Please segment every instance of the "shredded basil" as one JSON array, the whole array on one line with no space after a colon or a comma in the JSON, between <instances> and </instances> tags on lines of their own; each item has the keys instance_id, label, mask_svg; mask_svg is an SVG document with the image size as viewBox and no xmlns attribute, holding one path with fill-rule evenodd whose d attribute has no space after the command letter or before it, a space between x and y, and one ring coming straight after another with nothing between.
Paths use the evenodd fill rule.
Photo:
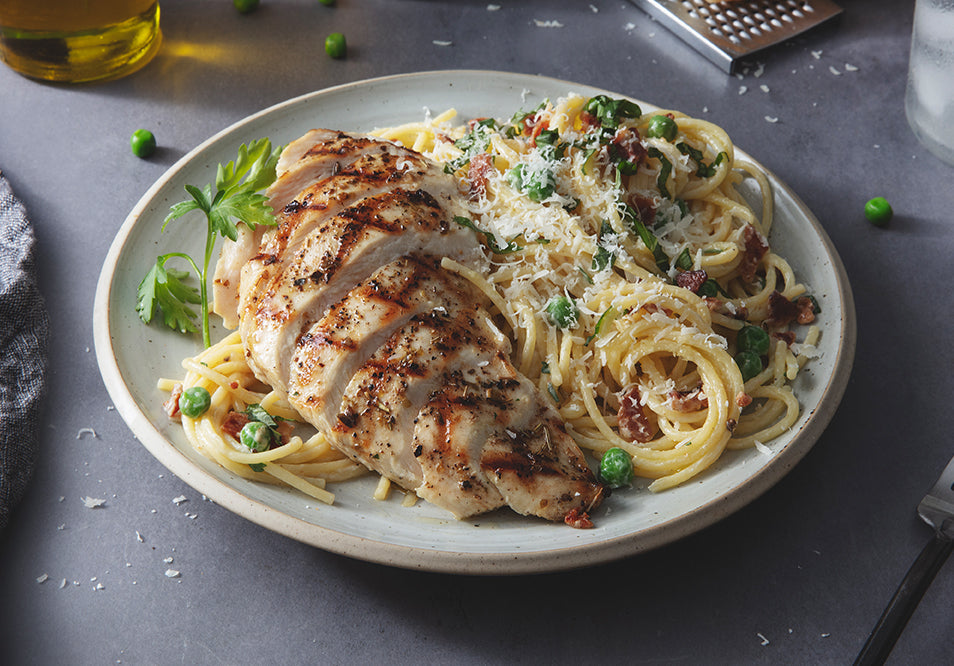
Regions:
<instances>
[{"instance_id":1,"label":"shredded basil","mask_svg":"<svg viewBox=\"0 0 954 666\"><path fill-rule=\"evenodd\" d=\"M474 231L476 233L483 236L486 243L495 254L507 254L523 250L523 247L516 244L515 240L511 240L505 247L500 247L492 233L480 229L471 219L461 216L455 216L454 221L459 224Z\"/></svg>"},{"instance_id":2,"label":"shredded basil","mask_svg":"<svg viewBox=\"0 0 954 666\"><path fill-rule=\"evenodd\" d=\"M657 186L661 194L668 199L672 199L667 187L667 182L672 170L672 163L665 155L654 146L650 146L647 151L648 156L659 160L661 164L660 172L657 178Z\"/></svg>"},{"instance_id":3,"label":"shredded basil","mask_svg":"<svg viewBox=\"0 0 954 666\"><path fill-rule=\"evenodd\" d=\"M603 246L601 244L597 249L593 257L591 267L593 270L600 271L604 270L608 266L613 265L615 262L616 256Z\"/></svg>"},{"instance_id":4,"label":"shredded basil","mask_svg":"<svg viewBox=\"0 0 954 666\"><path fill-rule=\"evenodd\" d=\"M697 292L698 296L714 297L718 295L721 295L727 298L730 298L729 294L725 291L717 281L712 278L708 278L701 286Z\"/></svg>"},{"instance_id":5,"label":"shredded basil","mask_svg":"<svg viewBox=\"0 0 954 666\"><path fill-rule=\"evenodd\" d=\"M615 130L624 118L639 118L642 114L640 107L635 103L629 100L611 98L605 95L598 95L589 99L584 108L585 112L597 118L603 128Z\"/></svg>"},{"instance_id":6,"label":"shredded basil","mask_svg":"<svg viewBox=\"0 0 954 666\"><path fill-rule=\"evenodd\" d=\"M665 253L660 246L657 238L643 223L634 209L627 204L624 210L624 217L631 226L634 231L652 253L658 267L665 273L669 270L670 262L669 257Z\"/></svg>"},{"instance_id":7,"label":"shredded basil","mask_svg":"<svg viewBox=\"0 0 954 666\"><path fill-rule=\"evenodd\" d=\"M693 258L689 252L688 248L684 248L674 263L675 263L676 267L685 270L690 270L693 265Z\"/></svg>"},{"instance_id":8,"label":"shredded basil","mask_svg":"<svg viewBox=\"0 0 954 666\"><path fill-rule=\"evenodd\" d=\"M728 159L728 155L723 150L718 154L711 164L706 165L704 161L704 156L701 151L683 142L676 144L676 148L683 154L689 156L697 165L696 175L702 177L711 177L715 175L717 168L724 160Z\"/></svg>"}]
</instances>

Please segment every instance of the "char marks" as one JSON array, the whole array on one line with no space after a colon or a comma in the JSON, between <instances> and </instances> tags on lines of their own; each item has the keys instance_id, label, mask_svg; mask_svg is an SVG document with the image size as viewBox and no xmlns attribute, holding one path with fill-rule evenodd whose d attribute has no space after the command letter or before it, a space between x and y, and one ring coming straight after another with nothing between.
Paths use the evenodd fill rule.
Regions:
<instances>
[{"instance_id":1,"label":"char marks","mask_svg":"<svg viewBox=\"0 0 954 666\"><path fill-rule=\"evenodd\" d=\"M298 411L346 455L461 518L509 505L518 512L560 521L573 511L587 511L600 502L603 492L556 412L534 386L509 361L510 345L485 309L482 295L466 280L440 267L444 256L481 271L484 260L474 233L455 223L453 217L466 214L453 179L423 156L385 141L317 129L287 147L279 163L279 178L269 191L280 221L242 267L238 311L248 362L260 379L285 392Z\"/></svg>"}]
</instances>

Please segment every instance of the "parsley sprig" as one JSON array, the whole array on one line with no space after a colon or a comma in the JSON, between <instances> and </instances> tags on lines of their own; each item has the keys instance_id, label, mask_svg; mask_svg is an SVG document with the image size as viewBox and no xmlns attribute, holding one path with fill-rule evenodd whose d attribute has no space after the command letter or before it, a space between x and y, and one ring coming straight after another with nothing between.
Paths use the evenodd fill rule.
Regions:
<instances>
[{"instance_id":1,"label":"parsley sprig","mask_svg":"<svg viewBox=\"0 0 954 666\"><path fill-rule=\"evenodd\" d=\"M162 311L164 325L183 333L196 333L194 304L199 304L203 342L207 348L211 345L209 325L209 303L207 289L208 270L216 237L220 235L233 241L237 240L237 223L243 223L252 230L259 224L271 226L276 223L274 214L268 203L268 198L259 192L275 181L277 163L282 147L272 149L270 139L262 138L240 146L236 160L217 166L214 194L211 183L201 188L186 183L185 189L192 198L172 205L161 227L163 232L169 223L194 210L202 211L207 222L205 251L201 268L191 256L183 252L172 252L158 256L138 287L137 311L143 322L150 323L158 310ZM166 262L176 257L187 262L198 277L199 290L186 284L189 272L166 267Z\"/></svg>"}]
</instances>

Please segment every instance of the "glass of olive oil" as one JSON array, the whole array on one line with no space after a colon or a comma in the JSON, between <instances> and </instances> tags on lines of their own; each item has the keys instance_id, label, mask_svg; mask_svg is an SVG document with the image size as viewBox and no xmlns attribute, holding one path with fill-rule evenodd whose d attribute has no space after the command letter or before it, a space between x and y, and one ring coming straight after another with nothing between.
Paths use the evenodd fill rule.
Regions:
<instances>
[{"instance_id":1,"label":"glass of olive oil","mask_svg":"<svg viewBox=\"0 0 954 666\"><path fill-rule=\"evenodd\" d=\"M116 78L131 73L149 62L158 50L161 41L158 0L0 0L0 58L14 70L28 77L42 80L66 82L82 82Z\"/></svg>"}]
</instances>

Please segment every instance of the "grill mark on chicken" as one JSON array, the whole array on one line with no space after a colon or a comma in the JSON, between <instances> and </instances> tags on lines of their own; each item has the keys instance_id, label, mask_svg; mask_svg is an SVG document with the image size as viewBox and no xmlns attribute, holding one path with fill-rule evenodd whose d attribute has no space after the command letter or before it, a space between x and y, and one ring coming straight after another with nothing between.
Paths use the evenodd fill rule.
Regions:
<instances>
[{"instance_id":1,"label":"grill mark on chicken","mask_svg":"<svg viewBox=\"0 0 954 666\"><path fill-rule=\"evenodd\" d=\"M273 240L266 235L261 256L269 259L260 262L253 258L243 270L243 294L258 294L257 300L240 302L241 309L248 310L242 317L243 338L248 346L257 347L256 362L271 384L286 382L293 340L375 269L409 253L418 251L438 257L442 251L459 258L474 248L473 235L458 225L448 226L442 208L430 194L396 189L364 199L334 216L303 209L284 217L276 235L296 223L314 228L295 253L278 254L278 262L271 261ZM275 345L276 335L284 341Z\"/></svg>"},{"instance_id":2,"label":"grill mark on chicken","mask_svg":"<svg viewBox=\"0 0 954 666\"><path fill-rule=\"evenodd\" d=\"M481 294L467 281L439 267L443 255L479 268L481 257L476 235L451 221L464 212L454 180L421 155L384 141L318 129L288 147L279 162L279 179L272 188L280 225L268 233L242 270L239 311L247 359L258 377L288 394L290 402L338 448L357 461L461 518L509 505L518 512L560 521L571 512L587 511L600 502L603 492L556 412L509 360L510 345L483 307Z\"/></svg>"}]
</instances>

